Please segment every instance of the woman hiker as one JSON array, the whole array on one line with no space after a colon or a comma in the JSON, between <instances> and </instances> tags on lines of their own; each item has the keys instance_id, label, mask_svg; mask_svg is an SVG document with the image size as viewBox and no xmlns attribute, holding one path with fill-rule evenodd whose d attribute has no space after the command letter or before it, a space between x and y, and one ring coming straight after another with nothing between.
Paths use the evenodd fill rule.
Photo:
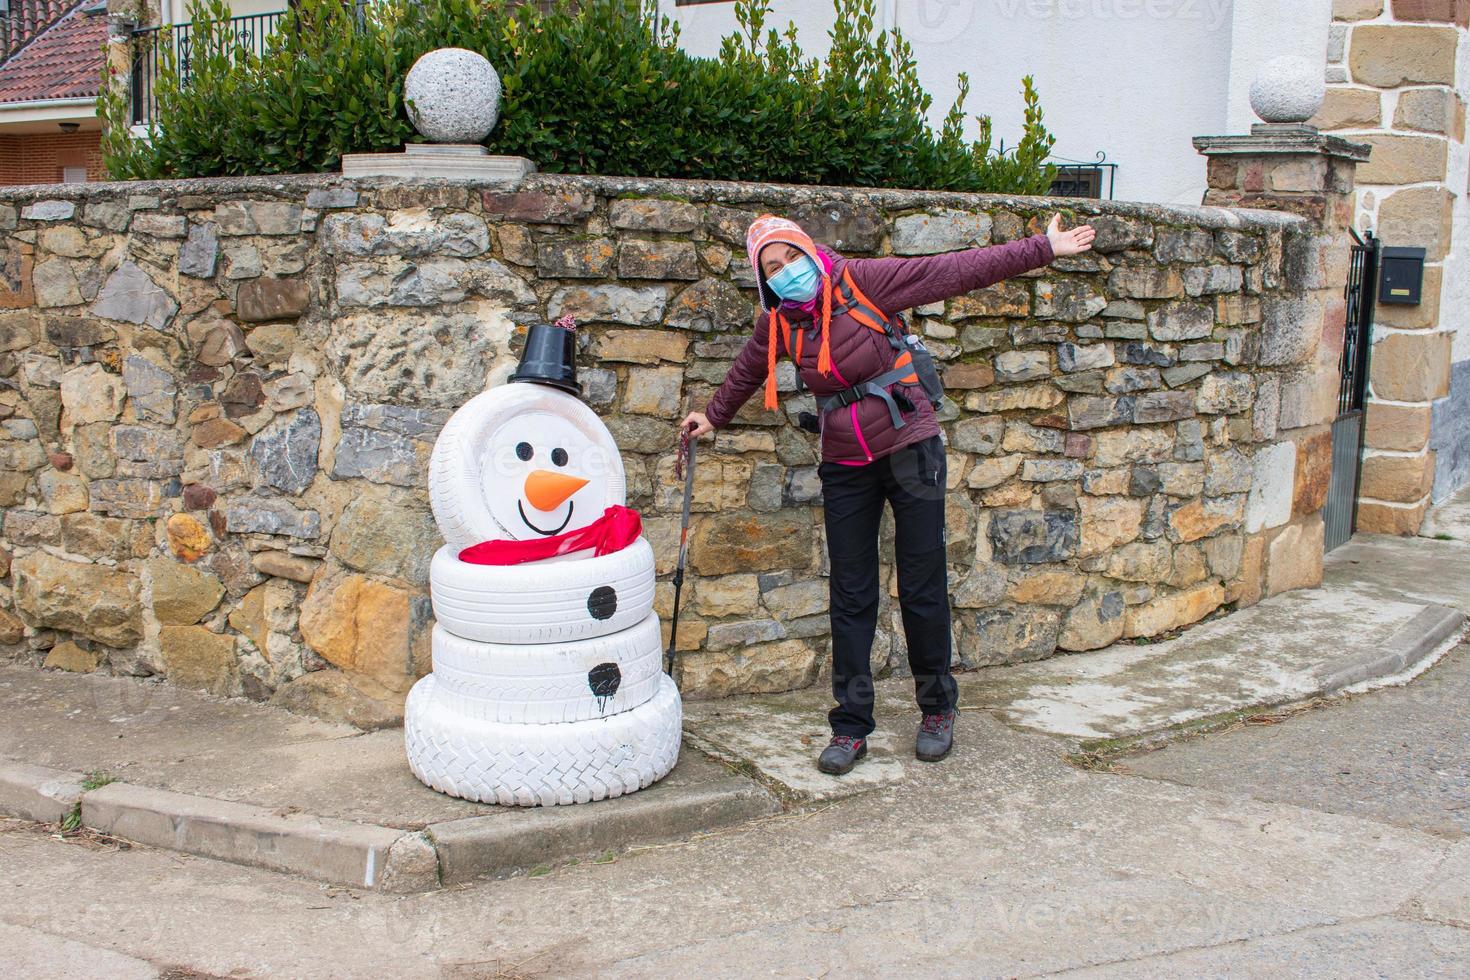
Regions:
<instances>
[{"instance_id":1,"label":"woman hiker","mask_svg":"<svg viewBox=\"0 0 1470 980\"><path fill-rule=\"evenodd\" d=\"M691 412L681 425L695 437L726 426L754 392L764 387L764 406L778 409L775 374L778 355L792 356L800 379L817 400L822 459L818 469L822 487L829 566L833 707L827 716L834 736L819 756L818 767L829 774L847 773L867 752L866 739L875 728L870 654L875 634L879 596L878 531L885 499L894 510L899 601L918 705L923 716L916 738L916 757L927 762L942 759L952 747L957 691L951 672L951 632L945 542L946 451L930 397L939 395L926 351L915 349L882 321L904 310L958 296L1090 249L1096 233L1087 225L1064 232L1055 216L1046 232L1001 245L919 257L847 258L814 241L793 221L765 213L754 220L747 233L747 252L756 277L762 313L755 330L703 412Z\"/></svg>"}]
</instances>

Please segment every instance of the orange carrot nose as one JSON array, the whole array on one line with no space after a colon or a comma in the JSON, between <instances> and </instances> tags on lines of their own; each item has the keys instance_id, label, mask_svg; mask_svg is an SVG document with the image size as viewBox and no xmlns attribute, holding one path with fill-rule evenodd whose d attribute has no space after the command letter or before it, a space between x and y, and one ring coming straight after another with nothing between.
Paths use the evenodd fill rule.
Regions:
<instances>
[{"instance_id":1,"label":"orange carrot nose","mask_svg":"<svg viewBox=\"0 0 1470 980\"><path fill-rule=\"evenodd\" d=\"M585 479L558 472L543 470L535 470L528 475L525 482L525 497L537 510L550 511L557 509L574 493L589 482Z\"/></svg>"}]
</instances>

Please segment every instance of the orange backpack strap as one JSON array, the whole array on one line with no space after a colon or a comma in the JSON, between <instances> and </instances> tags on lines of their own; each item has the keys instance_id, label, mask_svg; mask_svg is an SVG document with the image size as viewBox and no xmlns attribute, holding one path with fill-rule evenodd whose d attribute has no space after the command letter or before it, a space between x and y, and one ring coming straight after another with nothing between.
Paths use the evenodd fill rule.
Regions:
<instances>
[{"instance_id":1,"label":"orange backpack strap","mask_svg":"<svg viewBox=\"0 0 1470 980\"><path fill-rule=\"evenodd\" d=\"M775 318L780 325L780 336L786 354L790 355L792 350L792 332L791 325L788 319L773 310L771 316Z\"/></svg>"},{"instance_id":2,"label":"orange backpack strap","mask_svg":"<svg viewBox=\"0 0 1470 980\"><path fill-rule=\"evenodd\" d=\"M913 354L908 350L904 350L899 353L894 362L894 369L901 369L909 366L911 369L908 373L899 378L899 381L903 383L919 383L919 379L917 374L911 367L913 363Z\"/></svg>"},{"instance_id":3,"label":"orange backpack strap","mask_svg":"<svg viewBox=\"0 0 1470 980\"><path fill-rule=\"evenodd\" d=\"M799 329L794 330L795 338L793 344L793 330L790 321L783 315L778 318L781 328L780 334L784 344L786 352L792 359L799 371L801 363L805 330ZM776 317L777 313L773 311L772 316Z\"/></svg>"},{"instance_id":4,"label":"orange backpack strap","mask_svg":"<svg viewBox=\"0 0 1470 980\"><path fill-rule=\"evenodd\" d=\"M843 268L843 273L837 287L837 304L833 310L833 315L846 312L864 326L886 335L895 350L903 350L902 341L898 339L887 314L865 296L855 283L849 266Z\"/></svg>"},{"instance_id":5,"label":"orange backpack strap","mask_svg":"<svg viewBox=\"0 0 1470 980\"><path fill-rule=\"evenodd\" d=\"M876 397L886 402L894 429L900 429L905 425L894 396L886 387L896 383L921 385L936 411L943 401L943 386L933 363L932 356L916 335L909 334L898 316L889 317L863 294L851 276L850 267L845 267L835 291L838 303L833 309L833 314L845 312L864 325L884 334L895 353L893 365L887 372L825 398L818 399L818 405L824 413L853 404L864 397Z\"/></svg>"}]
</instances>

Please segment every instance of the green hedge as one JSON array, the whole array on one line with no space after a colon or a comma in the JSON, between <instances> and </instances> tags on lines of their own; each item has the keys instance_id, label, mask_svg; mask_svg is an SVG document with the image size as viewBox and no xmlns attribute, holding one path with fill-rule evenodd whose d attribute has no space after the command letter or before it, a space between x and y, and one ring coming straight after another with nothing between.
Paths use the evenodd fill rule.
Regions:
<instances>
[{"instance_id":1,"label":"green hedge","mask_svg":"<svg viewBox=\"0 0 1470 980\"><path fill-rule=\"evenodd\" d=\"M144 142L128 135L129 107L118 86L108 86L102 101L107 127L104 148L109 173L121 179L335 171L344 153L393 150L418 139L402 106L402 80L418 56L437 47L456 46L482 52L499 71L505 91L501 119L485 142L492 152L528 156L542 171L1044 194L1055 172L1045 162L1052 146L1030 77L1023 80L1027 123L1022 142L1004 153L993 148L989 117L980 117L982 139L969 143L960 136L969 78L959 75L960 94L937 134L925 120L932 101L919 83L912 49L897 31L874 32L874 0L836 0L831 48L825 59L805 57L791 25L782 33L765 27L768 0L738 0L739 31L724 39L719 58L692 57L678 46L678 26L657 13L655 0L585 0L574 10L561 5L549 13L499 0L381 0L361 9L340 0L298 0L260 57L233 41L222 0L192 7L189 84L181 85L169 43L162 43L153 134Z\"/></svg>"}]
</instances>

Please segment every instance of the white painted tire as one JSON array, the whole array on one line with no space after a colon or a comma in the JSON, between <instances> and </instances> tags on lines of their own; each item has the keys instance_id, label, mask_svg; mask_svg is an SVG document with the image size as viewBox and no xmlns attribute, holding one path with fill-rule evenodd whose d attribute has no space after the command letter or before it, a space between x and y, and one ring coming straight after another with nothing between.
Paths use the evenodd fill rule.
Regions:
<instances>
[{"instance_id":1,"label":"white painted tire","mask_svg":"<svg viewBox=\"0 0 1470 980\"><path fill-rule=\"evenodd\" d=\"M514 645L490 644L456 637L437 624L432 631L433 672L437 679L433 706L479 720L524 724L568 723L606 717L638 707L656 694L662 674L663 656L659 618L652 612L631 628L601 637L556 644Z\"/></svg>"},{"instance_id":2,"label":"white painted tire","mask_svg":"<svg viewBox=\"0 0 1470 980\"><path fill-rule=\"evenodd\" d=\"M530 540L540 536L516 519L510 504L520 502L517 479L530 469L562 464L593 482L572 496L576 519L557 529L564 532L584 526L602 515L608 506L626 504L625 471L615 441L600 418L584 403L568 393L535 383L506 383L475 396L458 409L438 435L429 463L430 504L440 533L455 553L486 540ZM552 442L580 444L587 458L563 464L548 463ZM503 455L506 446L523 439L538 443L536 459L516 462Z\"/></svg>"},{"instance_id":3,"label":"white painted tire","mask_svg":"<svg viewBox=\"0 0 1470 980\"><path fill-rule=\"evenodd\" d=\"M405 704L405 745L411 770L423 783L444 794L480 802L524 806L566 805L616 797L648 786L670 772L677 760L681 739L682 705L673 680L662 674L657 694L639 707L600 719L552 725L518 725L472 719L436 706L437 679L432 673L416 682Z\"/></svg>"},{"instance_id":4,"label":"white painted tire","mask_svg":"<svg viewBox=\"0 0 1470 980\"><path fill-rule=\"evenodd\" d=\"M430 564L430 590L434 612L439 624L457 637L501 644L544 644L603 636L633 627L652 610L655 582L653 550L646 539L641 537L613 554L570 561L540 562L501 566L479 565L460 561L449 544L437 550Z\"/></svg>"}]
</instances>

